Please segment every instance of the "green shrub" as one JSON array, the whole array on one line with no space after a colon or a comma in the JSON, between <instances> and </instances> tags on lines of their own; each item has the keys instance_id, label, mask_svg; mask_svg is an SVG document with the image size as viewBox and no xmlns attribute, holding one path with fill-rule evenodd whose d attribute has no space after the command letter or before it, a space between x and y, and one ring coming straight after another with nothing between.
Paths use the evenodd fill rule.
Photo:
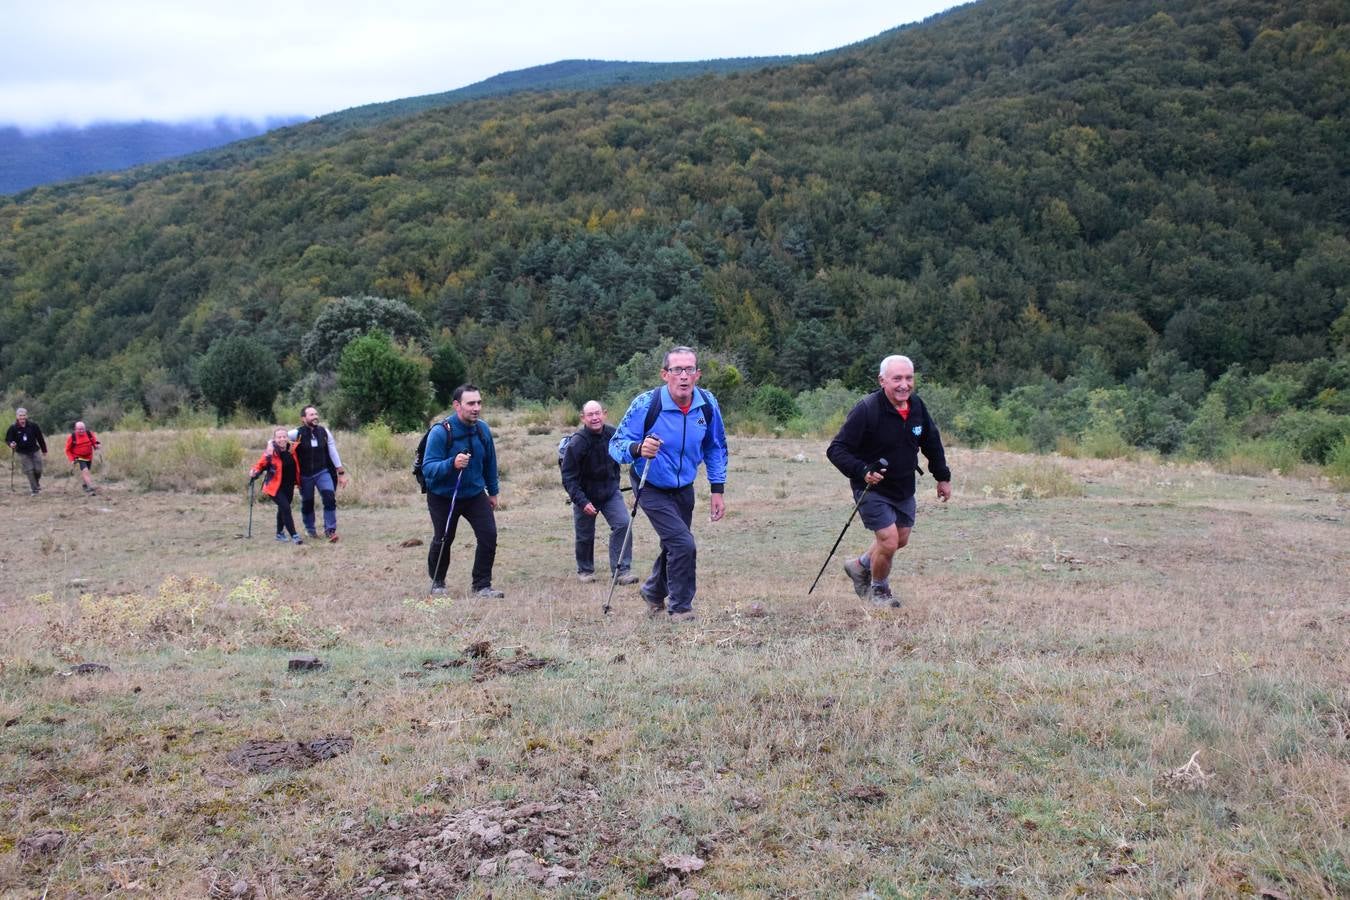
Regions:
<instances>
[{"instance_id":1,"label":"green shrub","mask_svg":"<svg viewBox=\"0 0 1350 900\"><path fill-rule=\"evenodd\" d=\"M238 409L243 409L262 419L270 418L272 403L282 384L282 370L272 353L263 345L242 336L230 336L214 343L197 366L197 378L204 398L216 409L219 421L223 421Z\"/></svg>"},{"instance_id":2,"label":"green shrub","mask_svg":"<svg viewBox=\"0 0 1350 900\"><path fill-rule=\"evenodd\" d=\"M410 357L395 347L389 337L380 331L351 340L343 350L338 367L339 388L344 418L354 424L382 421L399 430L416 430L425 423L430 397L425 367L421 361Z\"/></svg>"},{"instance_id":3,"label":"green shrub","mask_svg":"<svg viewBox=\"0 0 1350 900\"><path fill-rule=\"evenodd\" d=\"M798 411L792 396L788 391L776 385L767 384L759 387L752 396L750 404L750 409L781 424L797 415Z\"/></svg>"},{"instance_id":4,"label":"green shrub","mask_svg":"<svg viewBox=\"0 0 1350 900\"><path fill-rule=\"evenodd\" d=\"M1276 421L1273 436L1288 443L1303 461L1322 465L1327 463L1331 455L1345 440L1350 439L1350 416L1340 416L1318 411L1314 412L1293 412L1283 415Z\"/></svg>"},{"instance_id":5,"label":"green shrub","mask_svg":"<svg viewBox=\"0 0 1350 900\"><path fill-rule=\"evenodd\" d=\"M1326 467L1328 476L1336 487L1342 490L1350 490L1350 438L1346 438L1335 448L1330 453L1326 463Z\"/></svg>"}]
</instances>

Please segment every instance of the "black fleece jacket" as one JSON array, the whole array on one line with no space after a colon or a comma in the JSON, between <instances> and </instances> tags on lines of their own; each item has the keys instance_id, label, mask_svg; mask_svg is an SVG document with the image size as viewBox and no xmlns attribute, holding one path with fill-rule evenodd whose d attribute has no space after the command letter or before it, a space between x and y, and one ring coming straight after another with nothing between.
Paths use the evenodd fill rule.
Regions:
<instances>
[{"instance_id":1,"label":"black fleece jacket","mask_svg":"<svg viewBox=\"0 0 1350 900\"><path fill-rule=\"evenodd\" d=\"M573 503L583 508L588 501L597 507L620 490L620 466L609 456L608 445L616 430L614 426L605 425L597 435L584 428L580 429L565 447L561 467L563 485Z\"/></svg>"},{"instance_id":2,"label":"black fleece jacket","mask_svg":"<svg viewBox=\"0 0 1350 900\"><path fill-rule=\"evenodd\" d=\"M38 425L30 417L22 428L18 425L17 420L9 426L5 438L6 444L15 443L15 452L28 455L41 451L44 455L48 450L43 433Z\"/></svg>"},{"instance_id":3,"label":"black fleece jacket","mask_svg":"<svg viewBox=\"0 0 1350 900\"><path fill-rule=\"evenodd\" d=\"M908 418L903 418L878 388L858 402L849 413L842 427L828 447L827 457L849 480L856 491L865 487L864 477L880 457L888 461L886 478L871 490L893 500L904 500L914 495L919 451L927 458L930 472L938 482L950 481L951 477L939 432L921 399L915 394L910 394Z\"/></svg>"}]
</instances>

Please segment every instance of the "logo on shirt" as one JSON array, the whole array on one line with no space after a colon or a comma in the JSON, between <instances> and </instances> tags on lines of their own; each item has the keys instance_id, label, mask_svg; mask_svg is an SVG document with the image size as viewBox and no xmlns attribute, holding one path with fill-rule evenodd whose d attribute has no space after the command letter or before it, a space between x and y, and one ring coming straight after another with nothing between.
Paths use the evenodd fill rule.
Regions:
<instances>
[{"instance_id":1,"label":"logo on shirt","mask_svg":"<svg viewBox=\"0 0 1350 900\"><path fill-rule=\"evenodd\" d=\"M917 437L921 435L922 431L922 425L917 425L912 427L912 434Z\"/></svg>"},{"instance_id":2,"label":"logo on shirt","mask_svg":"<svg viewBox=\"0 0 1350 900\"><path fill-rule=\"evenodd\" d=\"M696 424L701 427L706 426L706 422L705 418L701 417L697 419Z\"/></svg>"}]
</instances>

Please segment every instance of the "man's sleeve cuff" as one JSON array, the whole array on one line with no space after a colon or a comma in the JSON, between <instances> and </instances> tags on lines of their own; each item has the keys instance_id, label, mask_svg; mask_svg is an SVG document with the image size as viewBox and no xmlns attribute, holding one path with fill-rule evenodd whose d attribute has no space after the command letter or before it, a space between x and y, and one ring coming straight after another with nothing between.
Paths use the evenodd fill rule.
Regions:
<instances>
[{"instance_id":1,"label":"man's sleeve cuff","mask_svg":"<svg viewBox=\"0 0 1350 900\"><path fill-rule=\"evenodd\" d=\"M724 493L725 483L711 483L710 485L711 493L716 494L720 494Z\"/></svg>"}]
</instances>

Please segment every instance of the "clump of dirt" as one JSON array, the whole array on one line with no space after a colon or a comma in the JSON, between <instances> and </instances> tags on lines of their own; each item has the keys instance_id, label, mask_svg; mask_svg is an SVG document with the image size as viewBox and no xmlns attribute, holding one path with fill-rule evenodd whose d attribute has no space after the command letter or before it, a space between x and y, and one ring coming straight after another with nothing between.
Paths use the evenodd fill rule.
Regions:
<instances>
[{"instance_id":1,"label":"clump of dirt","mask_svg":"<svg viewBox=\"0 0 1350 900\"><path fill-rule=\"evenodd\" d=\"M331 735L312 741L280 741L250 740L227 754L226 759L230 765L250 774L266 773L280 769L296 770L306 768L351 750L354 743L350 736Z\"/></svg>"},{"instance_id":2,"label":"clump of dirt","mask_svg":"<svg viewBox=\"0 0 1350 900\"><path fill-rule=\"evenodd\" d=\"M555 668L561 664L558 660L530 655L521 648L513 648L513 655L509 657L496 656L489 641L478 641L463 648L461 657L444 660L425 660L422 664L423 669L471 667L473 680L478 683L500 675L513 676L544 668Z\"/></svg>"},{"instance_id":3,"label":"clump of dirt","mask_svg":"<svg viewBox=\"0 0 1350 900\"><path fill-rule=\"evenodd\" d=\"M66 835L58 830L45 830L26 836L17 842L16 848L21 858L30 860L53 855L66 843Z\"/></svg>"},{"instance_id":4,"label":"clump of dirt","mask_svg":"<svg viewBox=\"0 0 1350 900\"><path fill-rule=\"evenodd\" d=\"M358 886L349 886L350 894L359 897L394 894L404 898L453 896L466 890L473 880L488 880L507 875L538 888L551 889L598 875L608 857L605 846L616 844L619 839L602 828L600 796L594 789L564 790L552 801L498 802L445 815L416 815L384 825L352 828L312 846L304 858L315 881L297 886L306 896L326 883L346 848L356 848L363 857L377 861L379 873Z\"/></svg>"}]
</instances>

